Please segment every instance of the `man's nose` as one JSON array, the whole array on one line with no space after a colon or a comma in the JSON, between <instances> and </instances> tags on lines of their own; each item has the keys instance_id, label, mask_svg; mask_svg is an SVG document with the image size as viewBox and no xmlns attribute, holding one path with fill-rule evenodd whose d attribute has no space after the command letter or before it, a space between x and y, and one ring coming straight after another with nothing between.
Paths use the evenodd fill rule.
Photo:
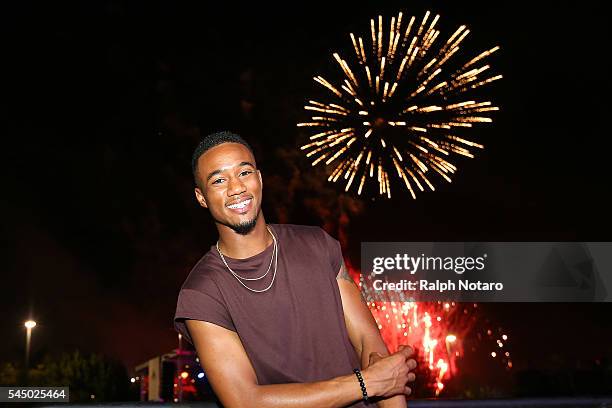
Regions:
<instances>
[{"instance_id":1,"label":"man's nose","mask_svg":"<svg viewBox=\"0 0 612 408\"><path fill-rule=\"evenodd\" d=\"M244 183L239 179L241 178L234 177L229 180L228 193L228 195L232 196L233 195L237 195L243 193L246 189Z\"/></svg>"}]
</instances>

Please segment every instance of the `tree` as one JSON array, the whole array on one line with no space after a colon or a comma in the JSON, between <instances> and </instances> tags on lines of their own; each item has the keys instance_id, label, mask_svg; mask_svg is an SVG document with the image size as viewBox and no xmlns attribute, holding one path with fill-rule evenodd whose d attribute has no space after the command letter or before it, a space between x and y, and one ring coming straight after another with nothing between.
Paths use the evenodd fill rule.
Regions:
<instances>
[{"instance_id":1,"label":"tree","mask_svg":"<svg viewBox=\"0 0 612 408\"><path fill-rule=\"evenodd\" d=\"M14 386L18 385L19 371L16 366L11 363L7 362L0 365L0 386Z\"/></svg>"},{"instance_id":2,"label":"tree","mask_svg":"<svg viewBox=\"0 0 612 408\"><path fill-rule=\"evenodd\" d=\"M126 370L123 365L102 355L96 354L84 354L77 350L70 353L62 353L59 357L45 356L43 362L29 372L30 386L68 386L70 393L70 402L84 402L93 400L97 402L106 401L122 401L129 400L129 382Z\"/></svg>"}]
</instances>

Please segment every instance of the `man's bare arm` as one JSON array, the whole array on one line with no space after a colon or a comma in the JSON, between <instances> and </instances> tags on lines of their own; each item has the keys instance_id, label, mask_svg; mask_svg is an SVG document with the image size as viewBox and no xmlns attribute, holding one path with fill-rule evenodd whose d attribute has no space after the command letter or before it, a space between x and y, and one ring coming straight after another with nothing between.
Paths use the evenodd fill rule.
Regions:
<instances>
[{"instance_id":1,"label":"man's bare arm","mask_svg":"<svg viewBox=\"0 0 612 408\"><path fill-rule=\"evenodd\" d=\"M361 398L361 390L356 377L352 374L320 382L263 385L259 385L253 368L238 335L234 332L207 322L187 320L186 324L191 335L202 366L213 389L223 405L227 408L268 407L272 408L343 407L355 402ZM412 362L408 359L413 350L405 349L376 363L368 370L363 370L363 377L372 396L389 396L407 392L405 384Z\"/></svg>"},{"instance_id":2,"label":"man's bare arm","mask_svg":"<svg viewBox=\"0 0 612 408\"><path fill-rule=\"evenodd\" d=\"M361 360L362 368L367 369L373 360L377 360L379 356L387 356L389 353L387 348L383 341L375 321L358 287L350 276L343 261L342 263L337 278L343 306L348 333L352 344ZM394 407L401 408L406 407L406 401L404 395L399 395L377 403L379 407ZM414 381L415 377L414 373L410 373L408 381ZM372 356L373 352L375 357Z\"/></svg>"}]
</instances>

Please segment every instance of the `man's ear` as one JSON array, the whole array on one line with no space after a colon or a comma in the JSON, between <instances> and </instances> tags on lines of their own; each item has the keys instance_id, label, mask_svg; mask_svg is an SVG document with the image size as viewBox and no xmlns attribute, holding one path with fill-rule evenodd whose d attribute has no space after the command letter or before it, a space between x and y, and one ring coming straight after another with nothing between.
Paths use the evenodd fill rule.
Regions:
<instances>
[{"instance_id":1,"label":"man's ear","mask_svg":"<svg viewBox=\"0 0 612 408\"><path fill-rule=\"evenodd\" d=\"M263 182L261 172L260 170L257 170L258 178L259 176L260 183L262 186L263 188Z\"/></svg>"},{"instance_id":2,"label":"man's ear","mask_svg":"<svg viewBox=\"0 0 612 408\"><path fill-rule=\"evenodd\" d=\"M199 187L195 187L195 191L194 189L196 199L201 206L205 208L208 208L203 192L201 191Z\"/></svg>"}]
</instances>

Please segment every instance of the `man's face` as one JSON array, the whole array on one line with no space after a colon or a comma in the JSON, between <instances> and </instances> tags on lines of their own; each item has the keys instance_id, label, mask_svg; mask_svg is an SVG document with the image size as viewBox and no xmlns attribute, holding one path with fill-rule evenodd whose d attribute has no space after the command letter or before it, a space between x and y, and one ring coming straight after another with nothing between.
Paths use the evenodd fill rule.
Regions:
<instances>
[{"instance_id":1,"label":"man's face","mask_svg":"<svg viewBox=\"0 0 612 408\"><path fill-rule=\"evenodd\" d=\"M254 228L260 211L262 192L262 181L260 172L255 167L255 160L248 148L238 143L224 143L208 150L198 159L198 174L200 185L195 191L196 197L202 206L208 208L214 220L218 223L229 227L241 234L246 234Z\"/></svg>"}]
</instances>

